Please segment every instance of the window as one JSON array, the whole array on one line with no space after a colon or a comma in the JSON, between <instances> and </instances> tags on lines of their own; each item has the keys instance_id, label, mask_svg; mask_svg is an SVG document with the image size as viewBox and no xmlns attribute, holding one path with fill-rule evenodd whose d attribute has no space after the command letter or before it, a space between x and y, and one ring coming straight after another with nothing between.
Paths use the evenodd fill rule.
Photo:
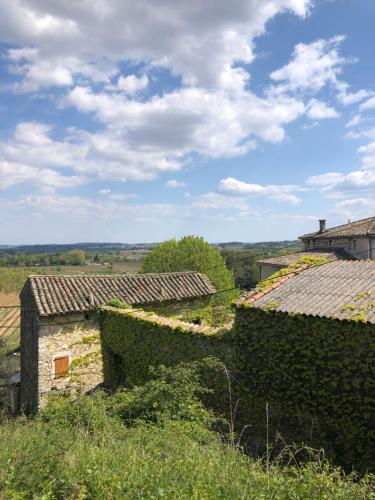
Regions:
<instances>
[{"instance_id":1,"label":"window","mask_svg":"<svg viewBox=\"0 0 375 500\"><path fill-rule=\"evenodd\" d=\"M332 240L329 240L329 246L332 246Z\"/></svg>"},{"instance_id":2,"label":"window","mask_svg":"<svg viewBox=\"0 0 375 500\"><path fill-rule=\"evenodd\" d=\"M353 250L357 250L358 249L357 240L353 239L352 242L352 244Z\"/></svg>"},{"instance_id":3,"label":"window","mask_svg":"<svg viewBox=\"0 0 375 500\"><path fill-rule=\"evenodd\" d=\"M54 364L54 377L56 378L60 378L67 377L69 373L69 356L61 356L63 357L58 357L53 360Z\"/></svg>"}]
</instances>

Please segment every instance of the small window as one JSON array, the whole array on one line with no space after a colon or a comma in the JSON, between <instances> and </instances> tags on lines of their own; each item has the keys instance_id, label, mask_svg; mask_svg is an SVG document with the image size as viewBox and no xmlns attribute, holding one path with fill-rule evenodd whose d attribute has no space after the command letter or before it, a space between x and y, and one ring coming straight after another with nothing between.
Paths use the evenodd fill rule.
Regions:
<instances>
[{"instance_id":1,"label":"small window","mask_svg":"<svg viewBox=\"0 0 375 500\"><path fill-rule=\"evenodd\" d=\"M358 246L357 244L357 240L354 239L352 242L352 244L353 250L357 250Z\"/></svg>"},{"instance_id":2,"label":"small window","mask_svg":"<svg viewBox=\"0 0 375 500\"><path fill-rule=\"evenodd\" d=\"M332 240L329 240L329 246L332 246Z\"/></svg>"},{"instance_id":3,"label":"small window","mask_svg":"<svg viewBox=\"0 0 375 500\"><path fill-rule=\"evenodd\" d=\"M62 356L64 357L59 357L54 359L54 374L55 378L60 378L67 377L69 373L69 356Z\"/></svg>"}]
</instances>

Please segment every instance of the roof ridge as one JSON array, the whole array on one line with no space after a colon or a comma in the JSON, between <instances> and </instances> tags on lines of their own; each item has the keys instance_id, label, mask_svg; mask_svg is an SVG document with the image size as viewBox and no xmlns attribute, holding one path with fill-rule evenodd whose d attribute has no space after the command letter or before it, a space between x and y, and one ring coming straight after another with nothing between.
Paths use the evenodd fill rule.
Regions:
<instances>
[{"instance_id":1,"label":"roof ridge","mask_svg":"<svg viewBox=\"0 0 375 500\"><path fill-rule=\"evenodd\" d=\"M371 217L366 218L355 221L349 222L335 226L327 228L324 232L320 233L320 231L316 231L311 233L307 233L298 238L302 238L314 235L318 235L320 234L322 236L329 231L338 230L337 232L339 233L346 228L351 226L364 224L372 220L375 222L375 216L371 216Z\"/></svg>"},{"instance_id":2,"label":"roof ridge","mask_svg":"<svg viewBox=\"0 0 375 500\"><path fill-rule=\"evenodd\" d=\"M64 274L30 274L27 278L39 278L43 277L45 278L50 277L54 278L58 277L63 278L76 278L89 277L102 278L100 277L111 278L129 276L137 276L141 277L150 276L171 276L192 274L206 276L203 272L195 271L178 271L174 272L167 272L159 273L155 272L151 273L140 273L126 272L121 274L115 273L117 274L111 273L107 274L103 273L98 273Z\"/></svg>"}]
</instances>

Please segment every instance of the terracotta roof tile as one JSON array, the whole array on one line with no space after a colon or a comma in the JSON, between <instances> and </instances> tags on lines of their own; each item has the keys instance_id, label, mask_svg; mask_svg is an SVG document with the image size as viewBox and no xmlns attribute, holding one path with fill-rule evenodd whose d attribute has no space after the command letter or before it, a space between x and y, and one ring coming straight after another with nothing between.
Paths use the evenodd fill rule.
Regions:
<instances>
[{"instance_id":1,"label":"terracotta roof tile","mask_svg":"<svg viewBox=\"0 0 375 500\"><path fill-rule=\"evenodd\" d=\"M373 235L375 235L375 217L368 218L352 222L342 225L331 228L326 229L323 233L318 232L310 233L304 235L300 237L301 239L312 238L326 239L328 238L332 239L336 238L355 237Z\"/></svg>"},{"instance_id":2,"label":"terracotta roof tile","mask_svg":"<svg viewBox=\"0 0 375 500\"><path fill-rule=\"evenodd\" d=\"M90 311L116 297L124 302L137 306L155 303L203 297L213 294L217 291L205 275L195 272L145 274L133 275L75 275L71 276L57 275L45 276L41 275L28 277L37 307L40 316L50 316Z\"/></svg>"}]
</instances>

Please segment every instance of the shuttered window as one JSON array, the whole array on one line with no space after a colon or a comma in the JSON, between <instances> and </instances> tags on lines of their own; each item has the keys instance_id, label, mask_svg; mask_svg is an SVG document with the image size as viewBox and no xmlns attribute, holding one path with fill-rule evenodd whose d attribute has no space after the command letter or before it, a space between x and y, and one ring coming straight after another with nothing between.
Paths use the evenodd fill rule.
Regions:
<instances>
[{"instance_id":1,"label":"shuttered window","mask_svg":"<svg viewBox=\"0 0 375 500\"><path fill-rule=\"evenodd\" d=\"M54 359L54 370L55 378L59 378L68 376L69 370L69 356L62 356L64 357L59 357Z\"/></svg>"}]
</instances>

